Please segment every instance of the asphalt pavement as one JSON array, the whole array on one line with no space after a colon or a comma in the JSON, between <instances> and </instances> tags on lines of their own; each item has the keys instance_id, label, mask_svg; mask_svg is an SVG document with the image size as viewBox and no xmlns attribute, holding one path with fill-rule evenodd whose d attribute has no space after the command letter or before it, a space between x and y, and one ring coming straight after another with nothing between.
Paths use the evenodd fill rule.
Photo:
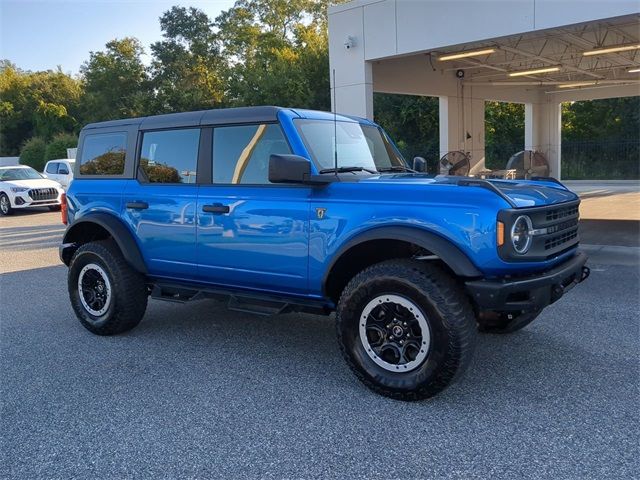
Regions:
<instances>
[{"instance_id":1,"label":"asphalt pavement","mask_svg":"<svg viewBox=\"0 0 640 480\"><path fill-rule=\"evenodd\" d=\"M70 307L66 290L66 268L58 263L55 245L62 231L56 213L33 213L0 219L0 400L0 478L20 479L59 478L500 478L636 478L640 475L639 346L640 277L637 263L608 262L606 254L598 257L589 279L547 310L531 326L511 336L480 336L474 363L459 382L435 398L417 403L404 403L380 397L359 384L341 359L335 338L333 318L296 314L264 318L230 311L209 299L184 305L151 301L144 320L134 331L115 337L94 337L79 324Z\"/></svg>"}]
</instances>

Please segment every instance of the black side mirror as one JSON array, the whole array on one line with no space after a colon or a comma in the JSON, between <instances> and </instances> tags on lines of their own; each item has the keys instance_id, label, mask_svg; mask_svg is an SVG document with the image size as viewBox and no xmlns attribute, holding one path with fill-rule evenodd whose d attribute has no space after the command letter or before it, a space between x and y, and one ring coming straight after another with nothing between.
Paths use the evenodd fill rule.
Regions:
<instances>
[{"instance_id":1,"label":"black side mirror","mask_svg":"<svg viewBox=\"0 0 640 480\"><path fill-rule=\"evenodd\" d=\"M58 174L64 175L68 175L69 173L70 172L66 169L59 169Z\"/></svg>"},{"instance_id":2,"label":"black side mirror","mask_svg":"<svg viewBox=\"0 0 640 480\"><path fill-rule=\"evenodd\" d=\"M311 165L309 160L301 156L286 154L271 154L269 161L269 173L268 178L271 183L307 183L311 173Z\"/></svg>"},{"instance_id":3,"label":"black side mirror","mask_svg":"<svg viewBox=\"0 0 640 480\"><path fill-rule=\"evenodd\" d=\"M427 164L426 160L422 157L416 156L413 160L413 170L420 173L426 172L427 168Z\"/></svg>"}]
</instances>

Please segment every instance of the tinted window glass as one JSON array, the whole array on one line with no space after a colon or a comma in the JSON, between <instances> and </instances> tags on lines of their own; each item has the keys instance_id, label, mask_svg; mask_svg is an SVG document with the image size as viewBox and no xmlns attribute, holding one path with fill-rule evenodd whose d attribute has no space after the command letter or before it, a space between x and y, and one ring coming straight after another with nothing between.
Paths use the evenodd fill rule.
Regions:
<instances>
[{"instance_id":1,"label":"tinted window glass","mask_svg":"<svg viewBox=\"0 0 640 480\"><path fill-rule=\"evenodd\" d=\"M200 132L200 129L183 129L144 133L143 139L139 170L143 181L154 183L195 183Z\"/></svg>"},{"instance_id":2,"label":"tinted window glass","mask_svg":"<svg viewBox=\"0 0 640 480\"><path fill-rule=\"evenodd\" d=\"M126 133L109 133L103 134L89 135L85 137L80 162L80 173L86 175L120 175L124 174L126 146Z\"/></svg>"},{"instance_id":3,"label":"tinted window glass","mask_svg":"<svg viewBox=\"0 0 640 480\"><path fill-rule=\"evenodd\" d=\"M227 184L268 184L268 173L269 157L273 154L291 154L290 148L279 125L273 124L263 124L228 127L221 127L214 129L213 144L213 182Z\"/></svg>"},{"instance_id":4,"label":"tinted window glass","mask_svg":"<svg viewBox=\"0 0 640 480\"><path fill-rule=\"evenodd\" d=\"M53 163L48 163L46 169L46 173L52 174L56 174L57 172L59 163L55 162L51 162Z\"/></svg>"}]
</instances>

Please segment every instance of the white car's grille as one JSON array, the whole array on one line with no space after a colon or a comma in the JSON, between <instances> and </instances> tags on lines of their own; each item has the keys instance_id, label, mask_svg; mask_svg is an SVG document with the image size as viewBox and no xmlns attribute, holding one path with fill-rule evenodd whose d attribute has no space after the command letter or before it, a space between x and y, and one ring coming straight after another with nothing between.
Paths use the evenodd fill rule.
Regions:
<instances>
[{"instance_id":1,"label":"white car's grille","mask_svg":"<svg viewBox=\"0 0 640 480\"><path fill-rule=\"evenodd\" d=\"M38 201L55 200L58 195L58 191L54 188L38 188L34 189L30 189L28 193L30 198L34 201Z\"/></svg>"}]
</instances>

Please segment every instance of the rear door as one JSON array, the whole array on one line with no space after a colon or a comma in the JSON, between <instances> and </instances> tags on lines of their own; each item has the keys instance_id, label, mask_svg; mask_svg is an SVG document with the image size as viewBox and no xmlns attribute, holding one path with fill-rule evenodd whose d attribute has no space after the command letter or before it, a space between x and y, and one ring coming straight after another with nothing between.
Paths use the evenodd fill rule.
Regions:
<instances>
[{"instance_id":1,"label":"rear door","mask_svg":"<svg viewBox=\"0 0 640 480\"><path fill-rule=\"evenodd\" d=\"M310 187L299 185L270 184L268 180L268 166L270 154L292 152L279 124L275 123L264 123L217 127L213 129L211 148L213 153L211 167L212 183L200 185L197 210L198 226L198 257L199 275L203 281L230 286L268 291L305 294L308 290L307 281L309 211Z\"/></svg>"},{"instance_id":2,"label":"rear door","mask_svg":"<svg viewBox=\"0 0 640 480\"><path fill-rule=\"evenodd\" d=\"M196 175L200 136L200 128L180 128L140 132L138 141L137 168L137 179L128 182L124 194L123 215L138 238L145 261L151 275L180 279L193 279L196 275L196 208L198 187Z\"/></svg>"}]
</instances>

